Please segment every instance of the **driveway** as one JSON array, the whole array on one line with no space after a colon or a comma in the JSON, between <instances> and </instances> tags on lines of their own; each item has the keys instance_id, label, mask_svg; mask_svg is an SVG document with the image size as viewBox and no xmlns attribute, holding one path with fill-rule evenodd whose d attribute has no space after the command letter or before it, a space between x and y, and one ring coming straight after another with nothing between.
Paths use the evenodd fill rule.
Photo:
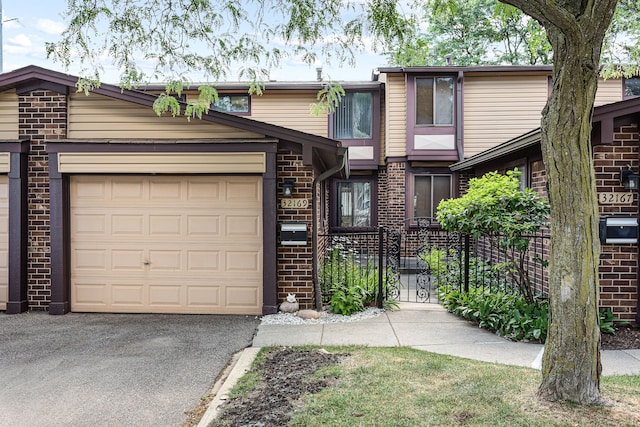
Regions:
<instances>
[{"instance_id":1,"label":"driveway","mask_svg":"<svg viewBox=\"0 0 640 427\"><path fill-rule=\"evenodd\" d=\"M193 315L78 314L74 313L55 317L40 311L15 315L0 314L0 426L180 426L186 418L184 412L196 407L230 359L232 355L250 344L260 320L253 316Z\"/></svg>"}]
</instances>

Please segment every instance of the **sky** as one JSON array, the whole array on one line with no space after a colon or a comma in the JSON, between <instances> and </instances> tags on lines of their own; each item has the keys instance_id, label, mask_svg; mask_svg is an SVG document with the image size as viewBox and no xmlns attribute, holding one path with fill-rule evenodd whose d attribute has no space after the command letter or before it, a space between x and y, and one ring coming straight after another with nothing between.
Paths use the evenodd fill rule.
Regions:
<instances>
[{"instance_id":1,"label":"sky","mask_svg":"<svg viewBox=\"0 0 640 427\"><path fill-rule=\"evenodd\" d=\"M0 0L3 14L2 33L2 71L7 72L30 65L35 65L58 71L65 71L61 65L46 58L45 43L57 41L66 25L62 15L66 8L66 0ZM316 66L322 66L325 78L354 81L370 81L373 69L386 65L385 57L371 52L364 52L358 56L355 67L340 67L333 65L317 64L311 67L301 62L288 61L279 69L273 71L271 79L281 81L311 81L316 79ZM104 83L118 83L119 73L109 64L105 64L105 72L102 77ZM80 71L72 67L67 72L76 74Z\"/></svg>"}]
</instances>

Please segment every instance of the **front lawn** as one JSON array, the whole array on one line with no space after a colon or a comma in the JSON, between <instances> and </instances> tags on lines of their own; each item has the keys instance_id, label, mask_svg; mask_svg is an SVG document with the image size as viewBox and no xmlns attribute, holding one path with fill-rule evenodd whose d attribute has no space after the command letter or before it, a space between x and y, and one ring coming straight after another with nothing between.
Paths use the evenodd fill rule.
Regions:
<instances>
[{"instance_id":1,"label":"front lawn","mask_svg":"<svg viewBox=\"0 0 640 427\"><path fill-rule=\"evenodd\" d=\"M333 353L349 354L334 366L321 368L313 374L309 374L309 382L325 377L327 386L316 394L307 394L292 403L288 425L299 426L426 426L452 425L481 426L640 426L640 376L602 377L602 389L607 405L595 407L581 407L566 403L550 403L538 401L536 394L541 372L531 369L493 364L425 352L408 348L376 348L342 347L327 349ZM270 376L261 366L266 356L261 353L249 374L252 385L248 387L242 380L238 386L243 396L259 387L263 375ZM263 392L252 395L250 399L268 399L276 390L265 388ZM304 353L317 350L305 348L295 350L301 352L300 358L306 357ZM234 425L222 418L215 425ZM271 425L267 419L254 425ZM283 349L270 349L276 352Z\"/></svg>"}]
</instances>

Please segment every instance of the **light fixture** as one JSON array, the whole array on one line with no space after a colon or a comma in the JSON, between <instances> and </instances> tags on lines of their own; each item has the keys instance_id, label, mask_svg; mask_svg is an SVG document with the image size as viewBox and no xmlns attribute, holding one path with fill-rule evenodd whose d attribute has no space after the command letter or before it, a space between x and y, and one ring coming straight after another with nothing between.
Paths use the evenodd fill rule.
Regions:
<instances>
[{"instance_id":1,"label":"light fixture","mask_svg":"<svg viewBox=\"0 0 640 427\"><path fill-rule=\"evenodd\" d=\"M283 196L286 197L292 197L295 181L293 178L286 178L284 179L283 188Z\"/></svg>"},{"instance_id":2,"label":"light fixture","mask_svg":"<svg viewBox=\"0 0 640 427\"><path fill-rule=\"evenodd\" d=\"M627 165L627 169L622 169L620 173L620 181L624 187L625 190L638 190L640 187L640 175L634 173L632 170L630 165Z\"/></svg>"}]
</instances>

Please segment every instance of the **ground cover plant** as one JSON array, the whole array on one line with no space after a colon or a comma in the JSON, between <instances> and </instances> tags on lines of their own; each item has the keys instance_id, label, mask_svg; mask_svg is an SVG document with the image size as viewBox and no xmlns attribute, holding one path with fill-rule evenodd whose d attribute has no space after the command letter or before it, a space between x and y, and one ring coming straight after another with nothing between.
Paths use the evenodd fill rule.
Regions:
<instances>
[{"instance_id":1,"label":"ground cover plant","mask_svg":"<svg viewBox=\"0 0 640 427\"><path fill-rule=\"evenodd\" d=\"M584 425L615 426L634 426L640 424L640 376L603 377L602 390L607 405L595 406L580 406L563 402L549 403L535 398L541 372L532 369L493 364L431 353L407 348L379 348L341 347L324 350L308 348L265 349L246 377L237 385L235 396L228 401L226 410L213 425L218 426L246 425L261 426L407 426L454 425L477 426L570 426ZM246 401L267 402L253 407L235 405ZM286 407L287 419L275 418ZM283 389L276 388L270 378L277 378ZM295 394L293 388L300 388L303 393ZM243 419L237 419L234 414L242 414ZM279 363L264 363L275 359ZM247 422L249 412L253 418Z\"/></svg>"}]
</instances>

